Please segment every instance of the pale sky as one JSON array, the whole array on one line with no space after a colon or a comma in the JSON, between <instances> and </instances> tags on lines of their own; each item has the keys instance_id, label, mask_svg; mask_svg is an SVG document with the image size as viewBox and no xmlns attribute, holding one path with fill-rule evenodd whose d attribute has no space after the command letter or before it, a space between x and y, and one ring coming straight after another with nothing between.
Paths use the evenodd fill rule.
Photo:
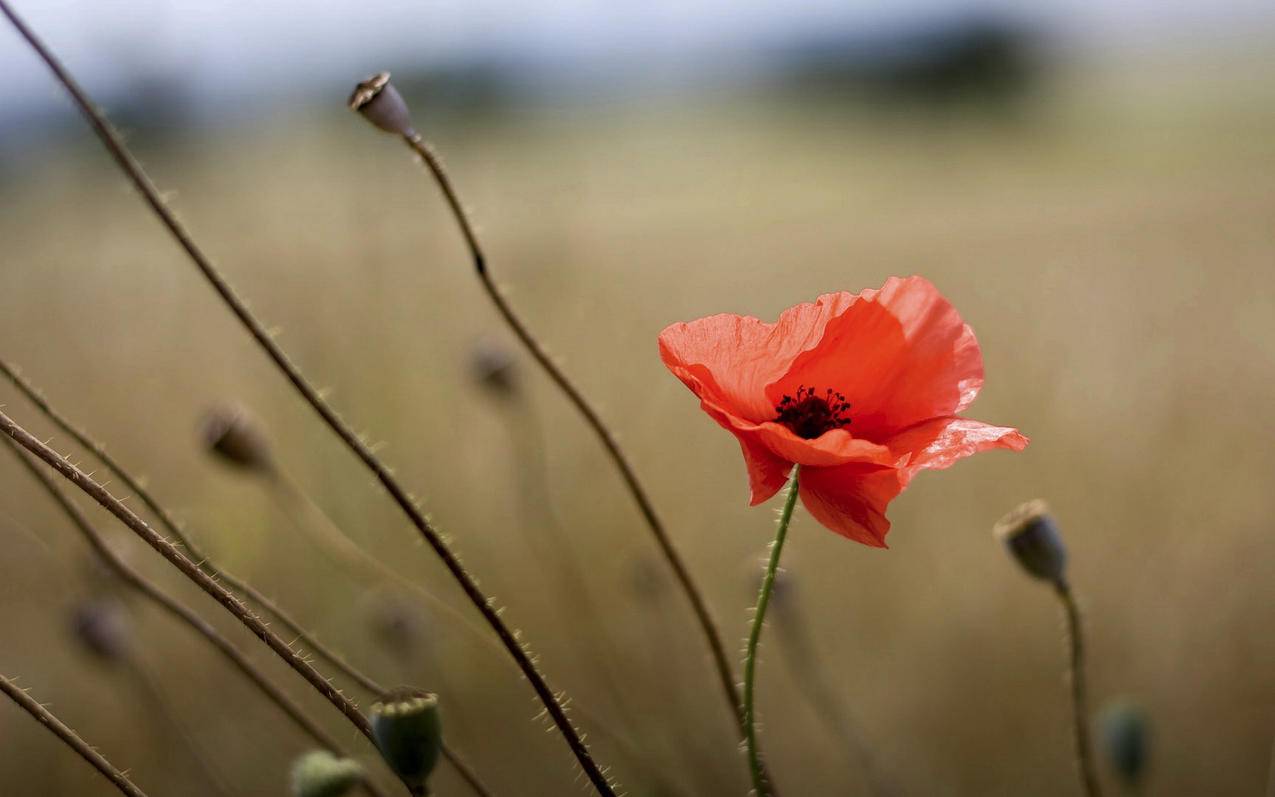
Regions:
<instances>
[{"instance_id":1,"label":"pale sky","mask_svg":"<svg viewBox=\"0 0 1275 797\"><path fill-rule=\"evenodd\" d=\"M209 96L285 92L300 84L315 92L381 69L476 57L494 57L534 63L650 66L653 74L670 61L711 63L714 54L747 53L749 46L781 41L788 36L834 31L857 33L927 14L974 8L1006 10L1080 45L1179 43L1195 45L1261 30L1275 31L1275 4L1269 0L1224 0L1185 2L1166 0L891 0L441 0L350 2L314 0L10 0L17 9L94 92L111 92L122 73L169 72L188 75L190 84ZM54 103L57 96L42 68L7 25L0 24L0 114Z\"/></svg>"}]
</instances>

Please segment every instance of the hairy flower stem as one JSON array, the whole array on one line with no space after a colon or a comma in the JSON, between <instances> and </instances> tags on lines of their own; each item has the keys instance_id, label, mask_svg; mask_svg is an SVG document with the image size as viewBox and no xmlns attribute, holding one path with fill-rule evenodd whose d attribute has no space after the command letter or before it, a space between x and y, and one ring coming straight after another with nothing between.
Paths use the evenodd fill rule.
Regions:
<instances>
[{"instance_id":1,"label":"hairy flower stem","mask_svg":"<svg viewBox=\"0 0 1275 797\"><path fill-rule=\"evenodd\" d=\"M7 0L0 0L0 10L51 70L58 82L66 89L116 163L218 295L308 405L374 475L440 559L472 603L499 638L502 645L521 670L597 793L609 797L616 795L606 774L595 760L568 715L559 695L549 684L526 646L503 620L497 604L484 593L408 493L369 446L308 381L273 338L267 327L258 321L167 206L157 189L106 119L55 56L9 6ZM238 606L238 601L227 593L229 601ZM340 695L333 689L333 700Z\"/></svg>"},{"instance_id":2,"label":"hairy flower stem","mask_svg":"<svg viewBox=\"0 0 1275 797\"><path fill-rule=\"evenodd\" d=\"M131 797L146 797L145 793L130 781L128 777L43 706L5 676L0 675L0 690L96 769L122 793Z\"/></svg>"},{"instance_id":3,"label":"hairy flower stem","mask_svg":"<svg viewBox=\"0 0 1275 797\"><path fill-rule=\"evenodd\" d=\"M1071 720L1076 768L1085 793L1089 797L1101 797L1102 792L1096 772L1089 729L1089 716L1085 672L1083 628L1080 610L1070 586L1065 578L1061 577L1053 581L1054 590L1060 601L1065 612L1069 655L1068 680L1071 692Z\"/></svg>"},{"instance_id":4,"label":"hairy flower stem","mask_svg":"<svg viewBox=\"0 0 1275 797\"><path fill-rule=\"evenodd\" d=\"M304 710L277 687L248 658L214 627L191 609L173 598L132 567L109 546L101 534L45 470L40 467L15 439L8 442L18 459L57 504L101 560L123 582L200 635L270 700L315 743L341 757L348 756L333 737L306 714ZM372 794L382 794L369 784Z\"/></svg>"},{"instance_id":5,"label":"hairy flower stem","mask_svg":"<svg viewBox=\"0 0 1275 797\"><path fill-rule=\"evenodd\" d=\"M706 600L656 512L650 498L615 436L583 393L567 376L516 313L498 288L487 267L486 259L472 224L439 158L419 134L414 132L404 137L405 142L422 160L438 185L464 238L483 288L501 316L533 358L575 407L602 444L636 503L659 548L691 606L711 654L725 700L736 721L740 734L744 733L746 722L741 709L741 698L723 639Z\"/></svg>"},{"instance_id":6,"label":"hairy flower stem","mask_svg":"<svg viewBox=\"0 0 1275 797\"><path fill-rule=\"evenodd\" d=\"M747 753L754 790L757 797L771 797L774 793L762 765L757 739L755 704L755 681L757 652L767 609L770 601L781 554L798 496L799 465L795 465L787 489L787 493L766 567L748 638L744 663L743 711L745 720L745 736Z\"/></svg>"},{"instance_id":7,"label":"hairy flower stem","mask_svg":"<svg viewBox=\"0 0 1275 797\"><path fill-rule=\"evenodd\" d=\"M167 534L185 548L187 557L196 563L199 568L237 594L247 598L270 615L304 646L327 661L344 675L378 698L388 690L348 661L343 655L319 640L288 612L247 581L222 568L195 543L174 517L137 478L106 450L104 446L54 408L39 390L21 375L18 368L0 358L0 372L38 409L57 427L94 455L159 521ZM443 756L479 797L491 797L491 793L460 754L445 742L441 745ZM91 525L80 528L86 530L97 534Z\"/></svg>"}]
</instances>

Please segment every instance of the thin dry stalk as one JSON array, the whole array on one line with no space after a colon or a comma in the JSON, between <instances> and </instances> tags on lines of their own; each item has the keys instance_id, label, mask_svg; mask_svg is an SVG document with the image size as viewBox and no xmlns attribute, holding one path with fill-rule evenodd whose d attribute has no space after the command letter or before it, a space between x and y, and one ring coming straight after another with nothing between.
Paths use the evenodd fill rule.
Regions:
<instances>
[{"instance_id":1,"label":"thin dry stalk","mask_svg":"<svg viewBox=\"0 0 1275 797\"><path fill-rule=\"evenodd\" d=\"M1092 752L1092 742L1090 736L1083 628L1080 610L1070 585L1064 578L1058 578L1052 583L1065 612L1069 656L1068 679L1071 691L1071 720L1076 768L1087 797L1101 797L1102 793Z\"/></svg>"},{"instance_id":2,"label":"thin dry stalk","mask_svg":"<svg viewBox=\"0 0 1275 797\"><path fill-rule=\"evenodd\" d=\"M355 704L313 667L305 657L294 650L230 592L201 570L178 550L176 546L166 540L92 478L34 437L0 410L0 430L91 497L220 604L300 675L335 707L366 737L371 740L370 723Z\"/></svg>"},{"instance_id":3,"label":"thin dry stalk","mask_svg":"<svg viewBox=\"0 0 1275 797\"><path fill-rule=\"evenodd\" d=\"M270 681L248 658L214 627L195 612L169 595L131 566L110 547L101 534L65 493L49 473L34 462L31 455L11 441L10 445L17 457L71 521L97 555L125 584L134 589L179 621L199 634L317 744L340 757L348 756L332 736L305 714L304 710ZM368 788L375 794L383 794L370 783Z\"/></svg>"},{"instance_id":4,"label":"thin dry stalk","mask_svg":"<svg viewBox=\"0 0 1275 797\"><path fill-rule=\"evenodd\" d=\"M225 304L311 408L377 478L439 558L499 638L501 643L525 676L597 792L608 797L616 795L607 776L593 758L582 737L568 717L564 705L514 631L505 624L494 601L485 594L384 463L308 381L200 249L162 199L160 193L105 118L54 55L10 7L6 0L0 0L0 10L49 68L59 83L66 89L114 160ZM330 685L324 694L338 706L343 699ZM240 606L245 615L260 625L260 621ZM229 604L239 603L227 593ZM194 573L208 578L195 567ZM172 552L184 561L179 552Z\"/></svg>"},{"instance_id":5,"label":"thin dry stalk","mask_svg":"<svg viewBox=\"0 0 1275 797\"><path fill-rule=\"evenodd\" d=\"M602 444L638 507L663 557L673 572L681 590L690 604L710 652L723 695L735 719L741 738L747 733L742 697L722 636L707 601L660 519L648 494L615 436L592 404L557 364L500 292L490 272L476 232L440 159L424 139L414 131L403 136L404 141L423 161L440 189L461 232L484 290L501 316L536 362L567 397Z\"/></svg>"},{"instance_id":6,"label":"thin dry stalk","mask_svg":"<svg viewBox=\"0 0 1275 797\"><path fill-rule=\"evenodd\" d=\"M37 701L29 696L24 690L18 687L7 677L0 675L0 690L47 728L62 741L96 769L122 793L131 797L146 797L145 793L130 781L128 777Z\"/></svg>"}]
</instances>

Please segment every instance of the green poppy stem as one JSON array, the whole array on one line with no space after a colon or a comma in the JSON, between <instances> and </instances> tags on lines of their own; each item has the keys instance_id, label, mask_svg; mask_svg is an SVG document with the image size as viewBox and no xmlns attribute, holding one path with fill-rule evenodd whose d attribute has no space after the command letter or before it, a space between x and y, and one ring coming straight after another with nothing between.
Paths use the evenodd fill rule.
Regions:
<instances>
[{"instance_id":1,"label":"green poppy stem","mask_svg":"<svg viewBox=\"0 0 1275 797\"><path fill-rule=\"evenodd\" d=\"M748 640L744 663L743 710L744 716L747 754L754 790L757 797L770 797L772 790L761 761L758 749L754 699L757 650L783 547L798 495L798 482L800 465L794 467L787 489L786 497L764 574Z\"/></svg>"}]
</instances>

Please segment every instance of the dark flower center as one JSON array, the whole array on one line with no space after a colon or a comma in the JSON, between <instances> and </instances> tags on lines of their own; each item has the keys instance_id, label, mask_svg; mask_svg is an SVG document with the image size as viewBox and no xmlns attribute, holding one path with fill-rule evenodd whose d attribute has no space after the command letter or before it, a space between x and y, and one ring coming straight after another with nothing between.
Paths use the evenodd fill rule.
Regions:
<instances>
[{"instance_id":1,"label":"dark flower center","mask_svg":"<svg viewBox=\"0 0 1275 797\"><path fill-rule=\"evenodd\" d=\"M851 405L843 394L827 389L822 396L817 395L817 388L802 386L798 388L796 396L784 395L776 407L777 417L773 420L786 426L801 438L814 439L831 430L849 425L852 419L843 416L849 409Z\"/></svg>"}]
</instances>

